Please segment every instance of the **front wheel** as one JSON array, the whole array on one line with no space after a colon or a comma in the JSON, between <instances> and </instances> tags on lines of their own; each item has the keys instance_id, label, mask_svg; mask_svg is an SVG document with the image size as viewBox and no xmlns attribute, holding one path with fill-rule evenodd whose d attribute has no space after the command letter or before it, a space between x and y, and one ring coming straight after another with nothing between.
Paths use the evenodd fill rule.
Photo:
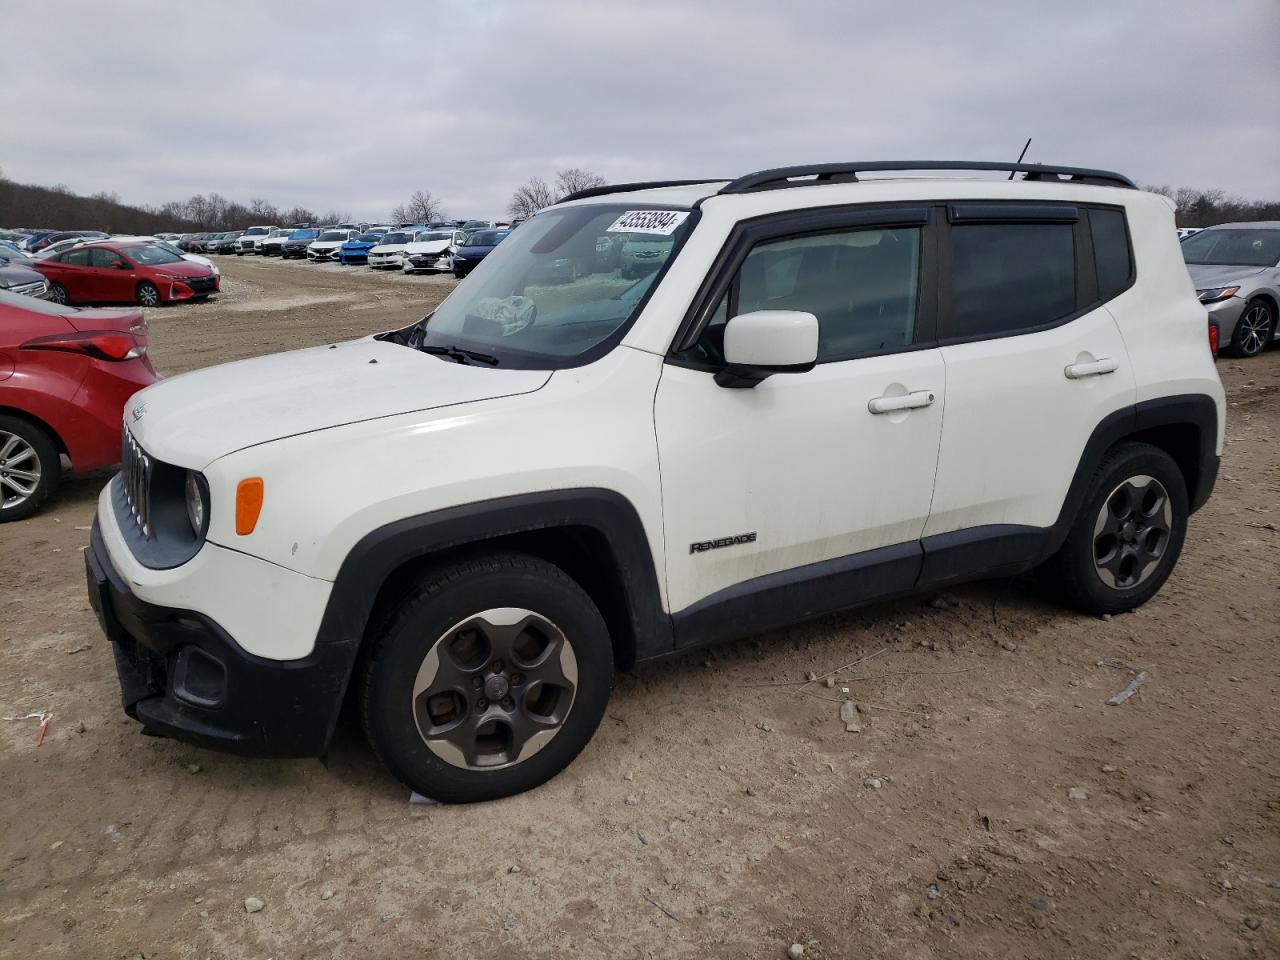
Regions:
<instances>
[{"instance_id":1,"label":"front wheel","mask_svg":"<svg viewBox=\"0 0 1280 960\"><path fill-rule=\"evenodd\" d=\"M60 284L54 283L50 285L46 296L49 301L62 305L66 305L70 302L67 290Z\"/></svg>"},{"instance_id":2,"label":"front wheel","mask_svg":"<svg viewBox=\"0 0 1280 960\"><path fill-rule=\"evenodd\" d=\"M44 430L23 419L0 415L0 523L24 519L34 515L58 483L62 471L58 451L52 439Z\"/></svg>"},{"instance_id":3,"label":"front wheel","mask_svg":"<svg viewBox=\"0 0 1280 960\"><path fill-rule=\"evenodd\" d=\"M1068 603L1086 612L1098 615L1126 612L1144 604L1161 588L1177 561L1184 542L1189 512L1186 487L1181 471L1169 455L1152 445L1137 442L1119 445L1104 458L1088 488L1084 503L1062 547L1045 567L1051 584Z\"/></svg>"},{"instance_id":4,"label":"front wheel","mask_svg":"<svg viewBox=\"0 0 1280 960\"><path fill-rule=\"evenodd\" d=\"M144 307L158 307L161 303L161 297L158 288L153 284L146 281L139 283L136 291L136 295L138 304Z\"/></svg>"},{"instance_id":5,"label":"front wheel","mask_svg":"<svg viewBox=\"0 0 1280 960\"><path fill-rule=\"evenodd\" d=\"M1272 308L1264 299L1256 298L1247 303L1233 331L1231 343L1223 352L1235 357L1250 358L1258 355L1270 343L1275 331L1276 318Z\"/></svg>"},{"instance_id":6,"label":"front wheel","mask_svg":"<svg viewBox=\"0 0 1280 960\"><path fill-rule=\"evenodd\" d=\"M361 707L368 736L377 754L396 777L417 792L445 803L488 801L532 789L565 769L592 737L605 710L612 683L612 649L603 617L582 588L558 568L535 557L500 553L440 566L423 578L377 632L365 670Z\"/></svg>"}]
</instances>

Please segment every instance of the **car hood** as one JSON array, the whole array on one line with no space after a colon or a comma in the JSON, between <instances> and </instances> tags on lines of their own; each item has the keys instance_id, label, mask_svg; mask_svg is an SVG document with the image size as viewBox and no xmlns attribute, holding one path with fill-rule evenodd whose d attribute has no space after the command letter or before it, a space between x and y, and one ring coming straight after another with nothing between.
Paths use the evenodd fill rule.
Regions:
<instances>
[{"instance_id":1,"label":"car hood","mask_svg":"<svg viewBox=\"0 0 1280 960\"><path fill-rule=\"evenodd\" d=\"M343 243L342 248L346 250L367 250L375 246L375 242L363 241L348 241Z\"/></svg>"},{"instance_id":2,"label":"car hood","mask_svg":"<svg viewBox=\"0 0 1280 960\"><path fill-rule=\"evenodd\" d=\"M42 281L45 277L33 267L38 261L31 266L14 263L0 263L0 288L16 285Z\"/></svg>"},{"instance_id":3,"label":"car hood","mask_svg":"<svg viewBox=\"0 0 1280 960\"><path fill-rule=\"evenodd\" d=\"M482 258L494 249L494 246L458 246L457 251L458 255L464 258Z\"/></svg>"},{"instance_id":4,"label":"car hood","mask_svg":"<svg viewBox=\"0 0 1280 960\"><path fill-rule=\"evenodd\" d=\"M450 246L451 240L423 241L406 244L405 251L409 253L436 253L442 251Z\"/></svg>"},{"instance_id":5,"label":"car hood","mask_svg":"<svg viewBox=\"0 0 1280 960\"><path fill-rule=\"evenodd\" d=\"M1222 265L1188 264L1187 267L1196 289L1209 289L1231 285L1259 276L1266 268L1238 265Z\"/></svg>"},{"instance_id":6,"label":"car hood","mask_svg":"<svg viewBox=\"0 0 1280 960\"><path fill-rule=\"evenodd\" d=\"M386 254L403 252L407 245L405 244L378 244L371 248L370 253Z\"/></svg>"},{"instance_id":7,"label":"car hood","mask_svg":"<svg viewBox=\"0 0 1280 960\"><path fill-rule=\"evenodd\" d=\"M141 269L154 271L160 273L193 278L211 276L211 265L194 262L184 259L178 262L158 264L138 264Z\"/></svg>"},{"instance_id":8,"label":"car hood","mask_svg":"<svg viewBox=\"0 0 1280 960\"><path fill-rule=\"evenodd\" d=\"M154 457L192 469L202 469L214 460L244 448L295 435L368 420L537 391L550 379L550 371L514 370L458 364L410 348L370 338L326 347L309 348L221 365L167 379L141 392L126 406L125 421L143 447Z\"/></svg>"}]
</instances>

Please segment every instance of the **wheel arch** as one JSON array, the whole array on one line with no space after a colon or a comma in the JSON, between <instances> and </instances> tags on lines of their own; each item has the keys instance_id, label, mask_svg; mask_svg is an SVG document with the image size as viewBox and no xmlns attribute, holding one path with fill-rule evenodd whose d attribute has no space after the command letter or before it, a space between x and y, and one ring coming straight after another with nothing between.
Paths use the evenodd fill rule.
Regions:
<instances>
[{"instance_id":1,"label":"wheel arch","mask_svg":"<svg viewBox=\"0 0 1280 960\"><path fill-rule=\"evenodd\" d=\"M670 651L674 644L670 616L663 610L655 561L642 523L633 505L618 493L602 489L581 489L514 496L466 505L399 520L369 533L352 548L340 568L318 632L317 643L363 640L371 627L394 606L395 598L428 567L459 556L497 550L527 553L557 565L584 588L603 614L613 643L615 663L624 670L635 661Z\"/></svg>"},{"instance_id":2,"label":"wheel arch","mask_svg":"<svg viewBox=\"0 0 1280 960\"><path fill-rule=\"evenodd\" d=\"M69 449L60 434L48 422L24 409L12 407L0 403L0 415L8 416L23 420L43 430L49 437L60 454L70 456Z\"/></svg>"},{"instance_id":3,"label":"wheel arch","mask_svg":"<svg viewBox=\"0 0 1280 960\"><path fill-rule=\"evenodd\" d=\"M1184 394L1145 401L1115 412L1103 420L1094 431L1085 447L1046 548L1046 555L1056 552L1065 540L1082 505L1090 481L1106 454L1120 444L1128 442L1144 442L1163 450L1175 461L1186 483L1189 508L1194 513L1207 501L1215 484L1218 470L1217 441L1218 420L1216 400L1205 394Z\"/></svg>"}]
</instances>

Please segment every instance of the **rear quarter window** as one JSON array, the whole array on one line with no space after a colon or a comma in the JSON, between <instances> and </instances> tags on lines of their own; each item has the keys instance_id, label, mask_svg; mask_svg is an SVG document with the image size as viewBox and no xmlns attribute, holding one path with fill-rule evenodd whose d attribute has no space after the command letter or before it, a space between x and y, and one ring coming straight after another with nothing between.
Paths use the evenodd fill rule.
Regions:
<instances>
[{"instance_id":1,"label":"rear quarter window","mask_svg":"<svg viewBox=\"0 0 1280 960\"><path fill-rule=\"evenodd\" d=\"M1092 239L1099 298L1104 301L1110 300L1129 287L1133 279L1134 268L1125 215L1122 210L1105 208L1089 208L1088 215Z\"/></svg>"}]
</instances>

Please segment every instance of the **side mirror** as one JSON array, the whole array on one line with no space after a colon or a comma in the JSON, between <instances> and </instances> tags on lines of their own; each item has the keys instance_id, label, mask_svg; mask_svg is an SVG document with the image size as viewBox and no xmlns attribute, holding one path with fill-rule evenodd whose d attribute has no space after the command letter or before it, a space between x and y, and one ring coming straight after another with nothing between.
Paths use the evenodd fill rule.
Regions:
<instances>
[{"instance_id":1,"label":"side mirror","mask_svg":"<svg viewBox=\"0 0 1280 960\"><path fill-rule=\"evenodd\" d=\"M131 265L127 262L123 260L118 260L113 263L114 268L121 270L127 270L131 269Z\"/></svg>"},{"instance_id":2,"label":"side mirror","mask_svg":"<svg viewBox=\"0 0 1280 960\"><path fill-rule=\"evenodd\" d=\"M724 336L725 367L716 373L715 382L720 386L730 388L751 388L774 373L800 373L810 371L816 365L819 332L818 322L815 314L797 311L764 310L733 316L726 324Z\"/></svg>"}]
</instances>

